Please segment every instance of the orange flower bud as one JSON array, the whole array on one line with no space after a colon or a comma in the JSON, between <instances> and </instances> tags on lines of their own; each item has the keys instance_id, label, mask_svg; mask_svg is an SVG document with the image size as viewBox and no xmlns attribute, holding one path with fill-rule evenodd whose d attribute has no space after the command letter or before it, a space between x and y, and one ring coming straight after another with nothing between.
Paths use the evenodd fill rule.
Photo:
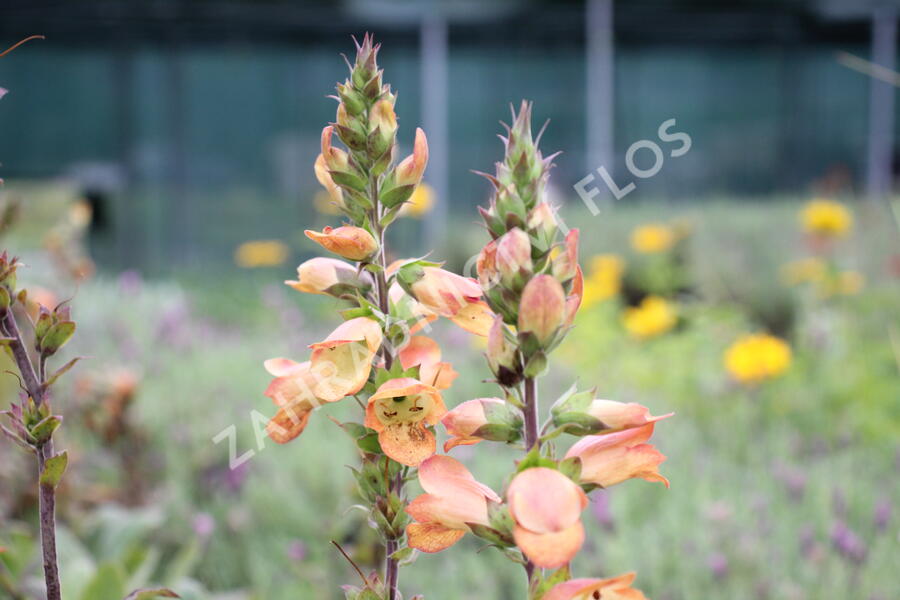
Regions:
<instances>
[{"instance_id":1,"label":"orange flower bud","mask_svg":"<svg viewBox=\"0 0 900 600\"><path fill-rule=\"evenodd\" d=\"M546 347L551 343L560 329L564 324L566 316L565 294L561 285L555 278L549 275L543 274L531 279L523 291L519 307L518 324L518 330L520 334L533 334L540 345Z\"/></svg>"},{"instance_id":2,"label":"orange flower bud","mask_svg":"<svg viewBox=\"0 0 900 600\"><path fill-rule=\"evenodd\" d=\"M329 173L323 154L319 154L315 162L314 167L315 174L318 181L326 190L332 201L339 207L344 207L343 192L339 186L337 186Z\"/></svg>"},{"instance_id":3,"label":"orange flower bud","mask_svg":"<svg viewBox=\"0 0 900 600\"><path fill-rule=\"evenodd\" d=\"M383 99L376 102L372 107L369 113L369 132L374 135L377 133L376 155L384 151L392 142L397 129L397 122L393 104L389 99Z\"/></svg>"},{"instance_id":4,"label":"orange flower bud","mask_svg":"<svg viewBox=\"0 0 900 600\"><path fill-rule=\"evenodd\" d=\"M436 449L436 441L433 433L425 425L436 425L447 411L440 394L438 390L415 379L406 377L389 380L382 384L369 399L366 411L365 425L378 432L379 443L387 456L404 465L415 466L433 455Z\"/></svg>"},{"instance_id":5,"label":"orange flower bud","mask_svg":"<svg viewBox=\"0 0 900 600\"><path fill-rule=\"evenodd\" d=\"M371 233L361 227L351 226L343 226L336 228L326 226L321 233L310 230L305 231L306 236L319 244L326 249L346 259L360 261L367 259L378 251L379 245Z\"/></svg>"},{"instance_id":6,"label":"orange flower bud","mask_svg":"<svg viewBox=\"0 0 900 600\"><path fill-rule=\"evenodd\" d=\"M645 443L652 435L655 423L651 421L642 426L602 435L586 436L573 445L567 453L566 458L578 456L581 461L582 468L580 477L582 482L608 487L632 478L663 482L668 487L670 482L658 472L658 466L667 458L652 445Z\"/></svg>"},{"instance_id":7,"label":"orange flower bud","mask_svg":"<svg viewBox=\"0 0 900 600\"><path fill-rule=\"evenodd\" d=\"M615 577L604 579L590 579L586 578L574 579L560 583L551 588L542 598L542 600L585 600L599 598L606 600L647 600L643 593L631 587L631 583L635 580L635 573L629 573Z\"/></svg>"},{"instance_id":8,"label":"orange flower bud","mask_svg":"<svg viewBox=\"0 0 900 600\"><path fill-rule=\"evenodd\" d=\"M589 501L580 487L560 472L546 467L537 467L524 470L514 477L507 491L507 497L510 513L515 522L513 534L516 543L529 560L539 567L556 569L571 561L584 542L584 529L579 516Z\"/></svg>"},{"instance_id":9,"label":"orange flower bud","mask_svg":"<svg viewBox=\"0 0 900 600\"><path fill-rule=\"evenodd\" d=\"M508 442L514 441L520 437L522 419L520 414L503 400L498 398L480 398L464 402L448 412L441 420L451 438L444 445L445 452L459 445L474 445L484 440Z\"/></svg>"},{"instance_id":10,"label":"orange flower bud","mask_svg":"<svg viewBox=\"0 0 900 600\"><path fill-rule=\"evenodd\" d=\"M349 155L343 150L333 147L331 143L333 134L333 126L328 126L323 129L321 137L321 152L325 165L332 171L347 171L349 168Z\"/></svg>"},{"instance_id":11,"label":"orange flower bud","mask_svg":"<svg viewBox=\"0 0 900 600\"><path fill-rule=\"evenodd\" d=\"M425 493L417 497L406 507L406 511L416 522L407 527L408 545L424 552L438 552L452 546L469 531L469 524L489 525L487 501L499 503L501 498L488 487L478 482L461 463L447 456L434 455L420 464L418 472L419 481Z\"/></svg>"},{"instance_id":12,"label":"orange flower bud","mask_svg":"<svg viewBox=\"0 0 900 600\"><path fill-rule=\"evenodd\" d=\"M421 128L417 128L415 137L413 154L408 156L397 165L395 172L395 182L397 186L416 185L420 182L425 170L428 159L428 149L427 140L424 132Z\"/></svg>"},{"instance_id":13,"label":"orange flower bud","mask_svg":"<svg viewBox=\"0 0 900 600\"><path fill-rule=\"evenodd\" d=\"M327 257L316 257L300 264L297 269L298 277L296 281L289 280L284 283L297 290L304 293L338 295L357 289L364 289L370 285L365 274L360 275L355 267L341 260Z\"/></svg>"}]
</instances>

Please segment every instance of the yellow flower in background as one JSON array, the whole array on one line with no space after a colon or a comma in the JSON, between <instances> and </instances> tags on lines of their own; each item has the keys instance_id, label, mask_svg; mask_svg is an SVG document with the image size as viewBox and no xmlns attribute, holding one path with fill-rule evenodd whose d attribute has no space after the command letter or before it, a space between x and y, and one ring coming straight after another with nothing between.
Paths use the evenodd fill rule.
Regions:
<instances>
[{"instance_id":1,"label":"yellow flower in background","mask_svg":"<svg viewBox=\"0 0 900 600\"><path fill-rule=\"evenodd\" d=\"M610 254L603 254L592 257L590 264L590 272L584 283L584 293L581 305L586 308L618 295L621 289L622 277L624 269L624 261L618 255Z\"/></svg>"},{"instance_id":2,"label":"yellow flower in background","mask_svg":"<svg viewBox=\"0 0 900 600\"><path fill-rule=\"evenodd\" d=\"M623 323L627 331L634 337L640 339L648 339L662 334L672 329L677 324L677 313L674 304L661 297L652 295L644 298L639 306L625 309L623 316Z\"/></svg>"},{"instance_id":3,"label":"yellow flower in background","mask_svg":"<svg viewBox=\"0 0 900 600\"><path fill-rule=\"evenodd\" d=\"M820 283L826 278L827 270L825 262L818 258L806 258L798 260L792 261L782 266L781 271L781 277L783 282L789 285L796 285L806 283Z\"/></svg>"},{"instance_id":4,"label":"yellow flower in background","mask_svg":"<svg viewBox=\"0 0 900 600\"><path fill-rule=\"evenodd\" d=\"M844 295L856 295L862 290L865 284L865 277L859 272L850 270L839 273L836 280L836 293Z\"/></svg>"},{"instance_id":5,"label":"yellow flower in background","mask_svg":"<svg viewBox=\"0 0 900 600\"><path fill-rule=\"evenodd\" d=\"M415 218L420 218L432 210L435 202L435 193L433 188L424 182L418 185L409 200L404 204L400 214L404 216Z\"/></svg>"},{"instance_id":6,"label":"yellow flower in background","mask_svg":"<svg viewBox=\"0 0 900 600\"><path fill-rule=\"evenodd\" d=\"M761 333L746 335L740 338L727 349L724 358L725 367L734 379L744 384L754 384L780 375L785 372L792 362L792 351L787 342L779 338L768 334Z\"/></svg>"},{"instance_id":7,"label":"yellow flower in background","mask_svg":"<svg viewBox=\"0 0 900 600\"><path fill-rule=\"evenodd\" d=\"M839 237L845 235L853 225L853 217L849 210L841 203L834 201L822 199L817 199L806 204L800 216L803 230L811 234L829 237Z\"/></svg>"},{"instance_id":8,"label":"yellow flower in background","mask_svg":"<svg viewBox=\"0 0 900 600\"><path fill-rule=\"evenodd\" d=\"M670 249L676 241L676 235L670 227L660 224L648 224L636 228L632 233L630 239L631 246L638 252L643 253L655 253L664 252Z\"/></svg>"},{"instance_id":9,"label":"yellow flower in background","mask_svg":"<svg viewBox=\"0 0 900 600\"><path fill-rule=\"evenodd\" d=\"M316 211L321 214L331 216L341 215L342 213L339 207L333 200L327 191L323 190L319 190L314 195L313 200L313 204Z\"/></svg>"},{"instance_id":10,"label":"yellow flower in background","mask_svg":"<svg viewBox=\"0 0 900 600\"><path fill-rule=\"evenodd\" d=\"M244 268L252 268L274 266L284 263L288 257L289 251L287 245L280 241L276 240L258 240L242 243L236 249L234 255L234 261L237 266Z\"/></svg>"}]
</instances>

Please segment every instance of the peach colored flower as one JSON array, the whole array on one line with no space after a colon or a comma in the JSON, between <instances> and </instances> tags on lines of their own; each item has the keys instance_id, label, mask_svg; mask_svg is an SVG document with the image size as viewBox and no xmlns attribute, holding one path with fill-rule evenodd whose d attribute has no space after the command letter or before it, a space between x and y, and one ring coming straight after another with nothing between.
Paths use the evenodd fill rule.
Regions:
<instances>
[{"instance_id":1,"label":"peach colored flower","mask_svg":"<svg viewBox=\"0 0 900 600\"><path fill-rule=\"evenodd\" d=\"M285 281L287 285L300 292L326 295L330 293L344 291L340 287L362 287L369 285L365 273L361 277L354 266L338 259L326 257L316 257L300 264L297 269L298 279Z\"/></svg>"},{"instance_id":2,"label":"peach colored flower","mask_svg":"<svg viewBox=\"0 0 900 600\"><path fill-rule=\"evenodd\" d=\"M625 403L601 399L593 399L584 412L602 422L608 428L602 433L606 434L618 431L640 427L673 416L674 412L659 416L652 416L648 408L638 403Z\"/></svg>"},{"instance_id":3,"label":"peach colored flower","mask_svg":"<svg viewBox=\"0 0 900 600\"><path fill-rule=\"evenodd\" d=\"M578 253L579 229L571 229L566 235L563 251L553 260L552 269L554 277L561 282L564 283L575 277L578 264Z\"/></svg>"},{"instance_id":4,"label":"peach colored flower","mask_svg":"<svg viewBox=\"0 0 900 600\"><path fill-rule=\"evenodd\" d=\"M381 328L378 322L367 317L358 317L344 322L338 327L323 341L310 345L312 366L320 379L314 388L315 396L323 401L333 401L358 392L365 384L369 376L375 355L381 344L383 336Z\"/></svg>"},{"instance_id":5,"label":"peach colored flower","mask_svg":"<svg viewBox=\"0 0 900 600\"><path fill-rule=\"evenodd\" d=\"M464 277L438 267L426 266L419 268L414 281L409 283L409 290L414 297L427 308L442 316L452 318L472 303L479 301L482 295L482 290L474 279Z\"/></svg>"},{"instance_id":6,"label":"peach colored flower","mask_svg":"<svg viewBox=\"0 0 900 600\"><path fill-rule=\"evenodd\" d=\"M470 333L486 338L489 332L494 318L494 314L485 301L478 301L470 302L450 318L453 323Z\"/></svg>"},{"instance_id":7,"label":"peach colored flower","mask_svg":"<svg viewBox=\"0 0 900 600\"><path fill-rule=\"evenodd\" d=\"M565 326L570 327L573 323L576 315L581 305L584 294L584 279L581 267L576 265L576 271L569 294L566 298L565 304L566 308Z\"/></svg>"},{"instance_id":8,"label":"peach colored flower","mask_svg":"<svg viewBox=\"0 0 900 600\"><path fill-rule=\"evenodd\" d=\"M635 580L635 573L629 573L615 577L606 579L574 579L555 585L540 600L647 600L643 593L631 587L631 583Z\"/></svg>"},{"instance_id":9,"label":"peach colored flower","mask_svg":"<svg viewBox=\"0 0 900 600\"><path fill-rule=\"evenodd\" d=\"M425 425L436 425L447 411L439 391L432 386L423 383L415 379L406 377L389 380L382 384L369 399L366 411L365 425L378 432L378 437L382 450L393 460L409 466L415 466L434 454L436 447L435 436Z\"/></svg>"},{"instance_id":10,"label":"peach colored flower","mask_svg":"<svg viewBox=\"0 0 900 600\"><path fill-rule=\"evenodd\" d=\"M645 443L652 435L656 423L652 421L644 425L612 433L584 437L571 447L566 454L566 458L577 456L581 459L581 482L608 487L632 478L640 478L649 481L659 481L669 487L669 481L659 473L658 467L667 458L652 445Z\"/></svg>"},{"instance_id":11,"label":"peach colored flower","mask_svg":"<svg viewBox=\"0 0 900 600\"><path fill-rule=\"evenodd\" d=\"M324 187L333 203L339 207L344 207L343 192L339 186L335 183L330 174L323 154L319 154L314 164L314 172L319 183Z\"/></svg>"},{"instance_id":12,"label":"peach colored flower","mask_svg":"<svg viewBox=\"0 0 900 600\"><path fill-rule=\"evenodd\" d=\"M395 282L389 287L389 299L391 306L391 314L407 322L410 334L416 333L438 318L438 315L420 303L412 296L405 291L400 284ZM388 273L390 274L392 268L388 267Z\"/></svg>"},{"instance_id":13,"label":"peach colored flower","mask_svg":"<svg viewBox=\"0 0 900 600\"><path fill-rule=\"evenodd\" d=\"M430 553L438 552L447 548L462 538L469 529L469 524L489 525L487 501L501 503L501 498L488 487L478 482L463 464L448 456L435 455L422 462L419 467L418 474L419 481L425 493L417 497L406 507L406 511L416 522L407 526L408 546Z\"/></svg>"},{"instance_id":14,"label":"peach colored flower","mask_svg":"<svg viewBox=\"0 0 900 600\"><path fill-rule=\"evenodd\" d=\"M534 467L523 471L516 475L510 484L506 495L511 515L515 522L513 536L517 545L529 560L538 567L555 569L567 564L582 546L585 533L579 516L589 501L580 487L560 472L546 467Z\"/></svg>"},{"instance_id":15,"label":"peach colored flower","mask_svg":"<svg viewBox=\"0 0 900 600\"><path fill-rule=\"evenodd\" d=\"M326 226L321 233L310 230L305 230L305 235L329 251L349 260L362 261L372 256L379 248L378 242L366 229L354 226L343 226L336 228Z\"/></svg>"},{"instance_id":16,"label":"peach colored flower","mask_svg":"<svg viewBox=\"0 0 900 600\"><path fill-rule=\"evenodd\" d=\"M404 370L419 366L419 380L440 390L448 389L459 374L455 371L450 363L441 361L441 350L437 343L432 339L426 336L416 336L409 339L406 345L399 351L399 359Z\"/></svg>"},{"instance_id":17,"label":"peach colored flower","mask_svg":"<svg viewBox=\"0 0 900 600\"><path fill-rule=\"evenodd\" d=\"M272 399L279 408L276 414L267 424L266 431L269 437L277 443L282 444L289 442L301 434L307 425L311 413L320 403L313 391L317 384L318 380L309 361L300 363L284 358L272 358L264 363L266 370L275 377L269 385L264 394Z\"/></svg>"}]
</instances>

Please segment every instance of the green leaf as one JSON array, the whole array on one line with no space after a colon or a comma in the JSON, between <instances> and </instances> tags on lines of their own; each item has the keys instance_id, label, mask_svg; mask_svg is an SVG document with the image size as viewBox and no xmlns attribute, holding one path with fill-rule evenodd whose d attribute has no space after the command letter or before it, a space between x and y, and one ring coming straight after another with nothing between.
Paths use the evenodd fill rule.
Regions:
<instances>
[{"instance_id":1,"label":"green leaf","mask_svg":"<svg viewBox=\"0 0 900 600\"><path fill-rule=\"evenodd\" d=\"M61 367L55 371L45 383L45 388L55 383L58 378L70 370L80 360L85 357L75 357L69 361Z\"/></svg>"},{"instance_id":2,"label":"green leaf","mask_svg":"<svg viewBox=\"0 0 900 600\"><path fill-rule=\"evenodd\" d=\"M377 433L369 433L357 439L357 446L363 451L370 454L382 454L382 449L379 442Z\"/></svg>"},{"instance_id":3,"label":"green leaf","mask_svg":"<svg viewBox=\"0 0 900 600\"><path fill-rule=\"evenodd\" d=\"M106 562L100 565L92 578L81 594L81 600L121 600L125 592L125 577L121 569L116 563Z\"/></svg>"},{"instance_id":4,"label":"green leaf","mask_svg":"<svg viewBox=\"0 0 900 600\"><path fill-rule=\"evenodd\" d=\"M40 485L47 486L55 488L59 483L66 469L68 461L67 452L63 452L50 458L45 462L43 471L40 476Z\"/></svg>"},{"instance_id":5,"label":"green leaf","mask_svg":"<svg viewBox=\"0 0 900 600\"><path fill-rule=\"evenodd\" d=\"M156 598L180 598L180 596L168 588L158 588L156 589L140 589L132 592L123 600L152 600Z\"/></svg>"},{"instance_id":6,"label":"green leaf","mask_svg":"<svg viewBox=\"0 0 900 600\"><path fill-rule=\"evenodd\" d=\"M391 554L391 558L399 563L403 563L403 561L408 559L415 554L415 549L411 547L405 547L398 550Z\"/></svg>"},{"instance_id":7,"label":"green leaf","mask_svg":"<svg viewBox=\"0 0 900 600\"><path fill-rule=\"evenodd\" d=\"M501 548L514 546L515 544L514 540L510 537L508 537L499 531L490 527L476 523L467 523L468 528L469 527L473 534Z\"/></svg>"}]
</instances>

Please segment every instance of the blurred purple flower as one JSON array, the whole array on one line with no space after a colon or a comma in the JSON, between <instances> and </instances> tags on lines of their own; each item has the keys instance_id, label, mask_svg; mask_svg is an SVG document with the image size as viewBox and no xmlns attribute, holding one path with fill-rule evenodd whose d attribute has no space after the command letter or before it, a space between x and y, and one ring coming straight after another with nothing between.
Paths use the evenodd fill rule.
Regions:
<instances>
[{"instance_id":1,"label":"blurred purple flower","mask_svg":"<svg viewBox=\"0 0 900 600\"><path fill-rule=\"evenodd\" d=\"M215 519L208 513L198 513L193 520L192 526L195 534L200 538L204 540L209 538L213 533L215 531L216 525Z\"/></svg>"},{"instance_id":2,"label":"blurred purple flower","mask_svg":"<svg viewBox=\"0 0 900 600\"><path fill-rule=\"evenodd\" d=\"M603 529L611 532L615 530L615 523L610 506L610 494L609 490L605 490L594 495L591 510L594 516Z\"/></svg>"},{"instance_id":3,"label":"blurred purple flower","mask_svg":"<svg viewBox=\"0 0 900 600\"><path fill-rule=\"evenodd\" d=\"M801 501L805 493L807 478L805 474L798 469L790 467L781 463L775 465L774 476L778 480L784 485L789 497L794 501L798 502Z\"/></svg>"},{"instance_id":4,"label":"blurred purple flower","mask_svg":"<svg viewBox=\"0 0 900 600\"><path fill-rule=\"evenodd\" d=\"M290 560L298 562L305 561L307 554L307 547L301 540L294 540L289 543L287 551L287 555Z\"/></svg>"},{"instance_id":5,"label":"blurred purple flower","mask_svg":"<svg viewBox=\"0 0 900 600\"><path fill-rule=\"evenodd\" d=\"M133 269L125 270L119 275L118 282L120 292L124 295L131 296L137 296L141 292L143 281L141 273L137 270Z\"/></svg>"},{"instance_id":6,"label":"blurred purple flower","mask_svg":"<svg viewBox=\"0 0 900 600\"><path fill-rule=\"evenodd\" d=\"M884 533L887 529L891 520L892 514L892 502L886 497L880 499L876 504L874 511L874 523L876 530L880 533Z\"/></svg>"},{"instance_id":7,"label":"blurred purple flower","mask_svg":"<svg viewBox=\"0 0 900 600\"><path fill-rule=\"evenodd\" d=\"M832 528L831 535L832 545L839 554L846 559L856 564L861 564L865 562L867 555L867 549L863 540L842 521L838 519Z\"/></svg>"},{"instance_id":8,"label":"blurred purple flower","mask_svg":"<svg viewBox=\"0 0 900 600\"><path fill-rule=\"evenodd\" d=\"M707 565L715 579L722 579L728 576L729 566L727 558L724 554L718 552L711 555L707 560Z\"/></svg>"}]
</instances>

